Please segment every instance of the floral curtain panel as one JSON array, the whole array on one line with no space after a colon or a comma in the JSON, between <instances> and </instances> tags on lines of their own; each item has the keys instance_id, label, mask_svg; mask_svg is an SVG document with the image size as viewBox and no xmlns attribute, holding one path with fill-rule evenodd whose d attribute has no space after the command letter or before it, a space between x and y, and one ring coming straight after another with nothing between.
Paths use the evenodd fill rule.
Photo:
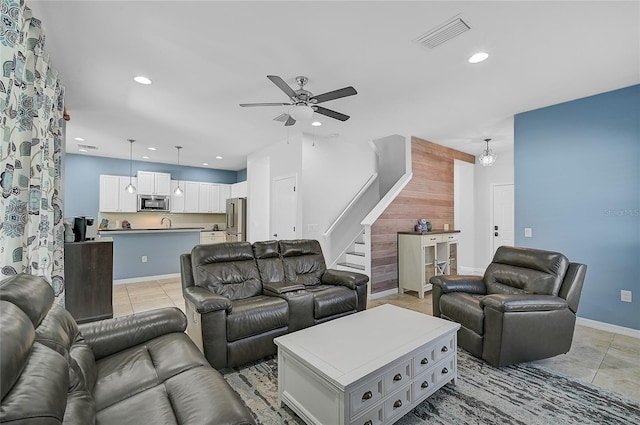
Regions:
<instances>
[{"instance_id":1,"label":"floral curtain panel","mask_svg":"<svg viewBox=\"0 0 640 425\"><path fill-rule=\"evenodd\" d=\"M53 287L58 302L64 304L64 230L62 216L61 181L61 167L63 132L63 108L64 90L44 50L45 38L40 21L32 17L31 11L22 0L2 0L0 30L0 129L1 133L0 170L1 205L0 214L0 278L20 273L39 275L45 277Z\"/></svg>"}]
</instances>

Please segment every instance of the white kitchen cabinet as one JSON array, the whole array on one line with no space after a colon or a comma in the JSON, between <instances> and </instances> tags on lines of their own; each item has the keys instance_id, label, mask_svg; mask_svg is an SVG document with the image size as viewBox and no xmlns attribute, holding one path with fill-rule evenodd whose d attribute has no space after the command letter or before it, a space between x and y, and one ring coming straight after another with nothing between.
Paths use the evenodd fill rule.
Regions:
<instances>
[{"instance_id":1,"label":"white kitchen cabinet","mask_svg":"<svg viewBox=\"0 0 640 425\"><path fill-rule=\"evenodd\" d=\"M99 208L100 212L137 212L137 192L131 194L124 189L130 183L130 178L126 176L100 175L99 202ZM137 178L131 178L131 183L137 187Z\"/></svg>"},{"instance_id":2,"label":"white kitchen cabinet","mask_svg":"<svg viewBox=\"0 0 640 425\"><path fill-rule=\"evenodd\" d=\"M210 187L210 201L211 203L209 212L214 213L220 212L220 185L218 184L211 184Z\"/></svg>"},{"instance_id":3,"label":"white kitchen cabinet","mask_svg":"<svg viewBox=\"0 0 640 425\"><path fill-rule=\"evenodd\" d=\"M207 244L222 243L226 241L226 233L223 231L201 231L200 244Z\"/></svg>"},{"instance_id":4,"label":"white kitchen cabinet","mask_svg":"<svg viewBox=\"0 0 640 425\"><path fill-rule=\"evenodd\" d=\"M233 185L225 184L220 184L219 187L219 203L217 212L221 213L225 213L226 211L226 201L228 198L232 198L231 193L231 186Z\"/></svg>"},{"instance_id":5,"label":"white kitchen cabinet","mask_svg":"<svg viewBox=\"0 0 640 425\"><path fill-rule=\"evenodd\" d=\"M202 213L206 213L211 212L211 183L198 183L199 185L198 208L198 212Z\"/></svg>"},{"instance_id":6,"label":"white kitchen cabinet","mask_svg":"<svg viewBox=\"0 0 640 425\"><path fill-rule=\"evenodd\" d=\"M231 185L231 192L229 197L232 198L246 198L248 190L247 189L247 181L245 181L241 182L235 183Z\"/></svg>"},{"instance_id":7,"label":"white kitchen cabinet","mask_svg":"<svg viewBox=\"0 0 640 425\"><path fill-rule=\"evenodd\" d=\"M138 183L138 193L144 195L150 195L169 196L171 191L171 176L169 173L165 173L142 171L137 171Z\"/></svg>"},{"instance_id":8,"label":"white kitchen cabinet","mask_svg":"<svg viewBox=\"0 0 640 425\"><path fill-rule=\"evenodd\" d=\"M185 212L185 182L183 181L171 180L171 192L170 211L174 213L181 213ZM177 187L180 187L183 192L180 196L174 194L174 192Z\"/></svg>"},{"instance_id":9,"label":"white kitchen cabinet","mask_svg":"<svg viewBox=\"0 0 640 425\"><path fill-rule=\"evenodd\" d=\"M199 183L190 181L184 181L184 188L183 186L184 194L184 212L189 213L195 213L199 212Z\"/></svg>"}]
</instances>

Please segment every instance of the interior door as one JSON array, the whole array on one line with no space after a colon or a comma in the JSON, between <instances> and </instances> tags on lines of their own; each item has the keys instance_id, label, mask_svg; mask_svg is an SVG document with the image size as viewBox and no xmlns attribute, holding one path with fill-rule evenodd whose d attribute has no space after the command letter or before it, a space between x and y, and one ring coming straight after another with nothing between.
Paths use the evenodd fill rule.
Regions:
<instances>
[{"instance_id":1,"label":"interior door","mask_svg":"<svg viewBox=\"0 0 640 425\"><path fill-rule=\"evenodd\" d=\"M492 248L493 255L499 246L514 246L514 184L505 184L503 185L494 185L492 189L493 206Z\"/></svg>"},{"instance_id":2,"label":"interior door","mask_svg":"<svg viewBox=\"0 0 640 425\"><path fill-rule=\"evenodd\" d=\"M278 240L287 239L296 239L297 205L296 176L279 178L274 179L274 193L272 206L273 216L271 237Z\"/></svg>"}]
</instances>

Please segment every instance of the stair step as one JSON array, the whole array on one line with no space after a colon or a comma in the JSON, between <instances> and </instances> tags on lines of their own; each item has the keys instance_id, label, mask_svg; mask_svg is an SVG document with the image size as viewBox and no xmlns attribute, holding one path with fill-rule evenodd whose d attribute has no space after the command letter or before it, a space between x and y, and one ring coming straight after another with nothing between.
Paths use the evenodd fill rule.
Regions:
<instances>
[{"instance_id":1,"label":"stair step","mask_svg":"<svg viewBox=\"0 0 640 425\"><path fill-rule=\"evenodd\" d=\"M365 253L363 252L359 252L353 251L351 252L347 252L348 255L352 255L364 257L365 255Z\"/></svg>"},{"instance_id":2,"label":"stair step","mask_svg":"<svg viewBox=\"0 0 640 425\"><path fill-rule=\"evenodd\" d=\"M344 259L345 262L351 264L355 264L361 266L365 266L366 259L364 255L360 254L357 254L347 253Z\"/></svg>"},{"instance_id":3,"label":"stair step","mask_svg":"<svg viewBox=\"0 0 640 425\"><path fill-rule=\"evenodd\" d=\"M360 270L364 271L365 269L366 268L362 265L351 263L345 262L347 263L338 263L338 268L339 270L341 266L342 267Z\"/></svg>"},{"instance_id":4,"label":"stair step","mask_svg":"<svg viewBox=\"0 0 640 425\"><path fill-rule=\"evenodd\" d=\"M354 247L353 247L355 252L360 253L365 253L365 247L366 247L364 242L355 242Z\"/></svg>"}]
</instances>

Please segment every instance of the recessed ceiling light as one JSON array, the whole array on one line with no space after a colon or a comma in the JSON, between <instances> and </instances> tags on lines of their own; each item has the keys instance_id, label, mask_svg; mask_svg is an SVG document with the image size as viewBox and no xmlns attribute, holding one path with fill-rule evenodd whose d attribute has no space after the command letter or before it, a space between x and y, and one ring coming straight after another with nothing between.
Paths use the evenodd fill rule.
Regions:
<instances>
[{"instance_id":1,"label":"recessed ceiling light","mask_svg":"<svg viewBox=\"0 0 640 425\"><path fill-rule=\"evenodd\" d=\"M205 162L206 163L202 163L203 166L208 166L209 164Z\"/></svg>"},{"instance_id":2,"label":"recessed ceiling light","mask_svg":"<svg viewBox=\"0 0 640 425\"><path fill-rule=\"evenodd\" d=\"M134 79L135 81L141 84L146 85L152 84L152 82L149 78L142 76L138 76L134 77Z\"/></svg>"},{"instance_id":3,"label":"recessed ceiling light","mask_svg":"<svg viewBox=\"0 0 640 425\"><path fill-rule=\"evenodd\" d=\"M142 159L149 159L149 156L142 156Z\"/></svg>"},{"instance_id":4,"label":"recessed ceiling light","mask_svg":"<svg viewBox=\"0 0 640 425\"><path fill-rule=\"evenodd\" d=\"M155 151L158 149L154 147L148 147L147 149L151 151Z\"/></svg>"},{"instance_id":5,"label":"recessed ceiling light","mask_svg":"<svg viewBox=\"0 0 640 425\"><path fill-rule=\"evenodd\" d=\"M75 137L74 140L79 141L85 141L85 139L80 137Z\"/></svg>"},{"instance_id":6,"label":"recessed ceiling light","mask_svg":"<svg viewBox=\"0 0 640 425\"><path fill-rule=\"evenodd\" d=\"M85 149L79 149L79 152L87 152L87 150Z\"/></svg>"},{"instance_id":7,"label":"recessed ceiling light","mask_svg":"<svg viewBox=\"0 0 640 425\"><path fill-rule=\"evenodd\" d=\"M489 55L485 52L478 52L470 57L468 60L469 63L478 63L483 61L487 59Z\"/></svg>"},{"instance_id":8,"label":"recessed ceiling light","mask_svg":"<svg viewBox=\"0 0 640 425\"><path fill-rule=\"evenodd\" d=\"M322 123L318 121L315 121L310 124L313 126L321 126L322 124Z\"/></svg>"},{"instance_id":9,"label":"recessed ceiling light","mask_svg":"<svg viewBox=\"0 0 640 425\"><path fill-rule=\"evenodd\" d=\"M221 156L216 156L215 158L219 160L223 159L223 157Z\"/></svg>"}]
</instances>

